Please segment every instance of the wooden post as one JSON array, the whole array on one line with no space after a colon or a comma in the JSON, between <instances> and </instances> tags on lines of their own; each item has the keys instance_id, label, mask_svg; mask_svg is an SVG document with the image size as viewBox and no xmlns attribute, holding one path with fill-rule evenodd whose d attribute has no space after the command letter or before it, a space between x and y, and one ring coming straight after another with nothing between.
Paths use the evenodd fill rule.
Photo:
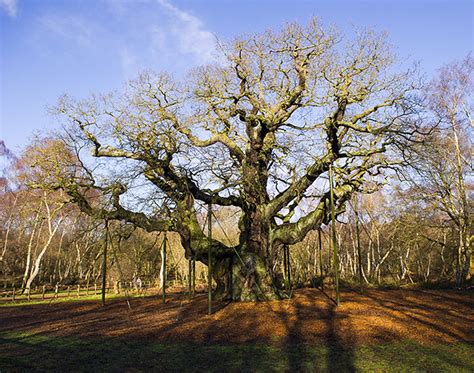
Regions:
<instances>
[{"instance_id":1,"label":"wooden post","mask_svg":"<svg viewBox=\"0 0 474 373\"><path fill-rule=\"evenodd\" d=\"M211 251L212 239L212 203L208 203L208 214L207 218L208 222L208 314L211 315L212 311L212 255Z\"/></svg>"},{"instance_id":2,"label":"wooden post","mask_svg":"<svg viewBox=\"0 0 474 373\"><path fill-rule=\"evenodd\" d=\"M12 300L14 303L15 299L15 286L13 286L12 291Z\"/></svg>"},{"instance_id":3,"label":"wooden post","mask_svg":"<svg viewBox=\"0 0 474 373\"><path fill-rule=\"evenodd\" d=\"M190 258L188 262L188 295L191 300L192 292L192 258Z\"/></svg>"},{"instance_id":4,"label":"wooden post","mask_svg":"<svg viewBox=\"0 0 474 373\"><path fill-rule=\"evenodd\" d=\"M284 245L283 250L284 256L283 261L284 267L285 287L287 291L291 291L291 279L290 258L289 247L288 245Z\"/></svg>"},{"instance_id":5,"label":"wooden post","mask_svg":"<svg viewBox=\"0 0 474 373\"><path fill-rule=\"evenodd\" d=\"M67 291L67 296L69 299L70 295L70 287L68 284Z\"/></svg>"},{"instance_id":6,"label":"wooden post","mask_svg":"<svg viewBox=\"0 0 474 373\"><path fill-rule=\"evenodd\" d=\"M332 261L332 249L331 238L331 234L332 233L328 232L327 239L327 258L328 260L326 268L326 275L330 276L329 275L332 267L333 266Z\"/></svg>"},{"instance_id":7,"label":"wooden post","mask_svg":"<svg viewBox=\"0 0 474 373\"><path fill-rule=\"evenodd\" d=\"M196 292L196 259L193 255L193 263L192 268L193 272L192 283L192 294L191 292L193 299Z\"/></svg>"},{"instance_id":8,"label":"wooden post","mask_svg":"<svg viewBox=\"0 0 474 373\"><path fill-rule=\"evenodd\" d=\"M77 296L80 297L80 284L78 284L77 287Z\"/></svg>"},{"instance_id":9,"label":"wooden post","mask_svg":"<svg viewBox=\"0 0 474 373\"><path fill-rule=\"evenodd\" d=\"M167 231L166 229L164 233L163 246L163 266L162 271L163 275L162 294L163 303L166 303L166 284L167 274L166 269L167 241Z\"/></svg>"},{"instance_id":10,"label":"wooden post","mask_svg":"<svg viewBox=\"0 0 474 373\"><path fill-rule=\"evenodd\" d=\"M46 288L44 284L42 287L42 300L46 299L45 298L45 294Z\"/></svg>"},{"instance_id":11,"label":"wooden post","mask_svg":"<svg viewBox=\"0 0 474 373\"><path fill-rule=\"evenodd\" d=\"M320 272L321 282L321 290L324 290L324 276L323 271L322 252L322 245L321 228L319 228L318 231L318 237L319 255Z\"/></svg>"},{"instance_id":12,"label":"wooden post","mask_svg":"<svg viewBox=\"0 0 474 373\"><path fill-rule=\"evenodd\" d=\"M333 169L330 165L329 172L330 194L331 220L331 229L332 237L333 257L334 269L335 281L336 299L336 303L338 306L340 302L339 291L339 270L337 250L336 224L335 211L334 201L333 178Z\"/></svg>"},{"instance_id":13,"label":"wooden post","mask_svg":"<svg viewBox=\"0 0 474 373\"><path fill-rule=\"evenodd\" d=\"M58 297L59 286L58 283L56 283L55 288L55 298L59 298Z\"/></svg>"},{"instance_id":14,"label":"wooden post","mask_svg":"<svg viewBox=\"0 0 474 373\"><path fill-rule=\"evenodd\" d=\"M354 211L355 213L355 222L356 234L356 238L358 257L358 269L359 279L360 291L362 294L363 290L363 286L362 269L361 255L360 234L359 222L358 205L358 200L356 199Z\"/></svg>"},{"instance_id":15,"label":"wooden post","mask_svg":"<svg viewBox=\"0 0 474 373\"><path fill-rule=\"evenodd\" d=\"M101 291L102 295L102 306L105 306L106 286L106 281L107 259L107 254L109 234L108 220L106 218L105 223L105 237L103 253L102 272L102 287Z\"/></svg>"}]
</instances>

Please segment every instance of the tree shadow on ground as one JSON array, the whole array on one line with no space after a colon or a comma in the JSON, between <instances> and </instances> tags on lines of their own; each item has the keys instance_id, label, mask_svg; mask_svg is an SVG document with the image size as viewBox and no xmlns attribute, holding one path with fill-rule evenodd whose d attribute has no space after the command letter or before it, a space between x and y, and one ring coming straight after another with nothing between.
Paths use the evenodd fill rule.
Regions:
<instances>
[{"instance_id":1,"label":"tree shadow on ground","mask_svg":"<svg viewBox=\"0 0 474 373\"><path fill-rule=\"evenodd\" d=\"M402 302L394 299L389 300L385 300L370 294L365 294L365 297L384 308L400 314L411 322L415 322L435 331L442 335L450 337L454 340L466 342L474 341L474 325L473 320L459 315L451 317L447 314L449 309L439 307L427 304L418 300L417 302L409 300L405 298ZM460 319L464 321L469 329L469 323L471 326L471 333L467 328L469 334L471 334L471 338L467 338L457 332L453 332L451 329L452 324L442 324L436 321L437 316L447 319Z\"/></svg>"},{"instance_id":2,"label":"tree shadow on ground","mask_svg":"<svg viewBox=\"0 0 474 373\"><path fill-rule=\"evenodd\" d=\"M422 363L409 357L416 351L425 354L436 367L445 365L450 368L466 367L467 362L455 363L464 359L463 346L470 346L474 319L469 312L472 298L461 294L449 294L445 299L438 294L403 291L381 291L369 290L362 295L346 290L341 293L341 307L336 307L330 295L315 289L300 289L295 292L293 297L284 301L253 303L213 303L213 315L207 315L207 296L200 292L191 301L179 294L170 294L164 305L159 295L140 299L132 299L132 311L128 310L125 301L112 301L104 307L91 302L0 308L0 333L18 333L11 338L2 338L3 355L17 358L24 352L26 356L51 356L51 364L62 362L66 354L84 352L84 359L104 354L116 357L116 361L132 370L134 364L141 369L150 368L161 362L171 367L182 367L176 358L189 363L191 368L217 367L233 371L354 371L377 357L379 364L374 369L384 370L391 367L392 361L399 359L402 365L409 360L410 366L422 367ZM448 347L430 347L431 342L457 349L453 342L462 344L459 357L454 358ZM81 359L69 356L65 361L71 365L78 364ZM361 345L368 350L365 362L361 364ZM406 357L393 350L398 342L396 349L406 353ZM118 357L114 349L121 351Z\"/></svg>"},{"instance_id":3,"label":"tree shadow on ground","mask_svg":"<svg viewBox=\"0 0 474 373\"><path fill-rule=\"evenodd\" d=\"M337 302L321 289L318 290L330 300L329 307L327 327L326 338L328 342L327 361L328 372L342 372L340 371L352 372L356 371L355 366L354 347L352 344L344 343L340 334L341 332L338 327L337 318L338 320L337 311ZM345 335L345 339L352 337ZM348 316L341 316L346 318Z\"/></svg>"}]
</instances>

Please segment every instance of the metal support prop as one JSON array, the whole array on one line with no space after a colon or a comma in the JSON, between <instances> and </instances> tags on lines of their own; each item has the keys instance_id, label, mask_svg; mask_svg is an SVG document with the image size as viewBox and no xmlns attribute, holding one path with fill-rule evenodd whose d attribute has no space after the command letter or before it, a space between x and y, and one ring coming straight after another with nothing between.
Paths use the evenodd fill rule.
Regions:
<instances>
[{"instance_id":1,"label":"metal support prop","mask_svg":"<svg viewBox=\"0 0 474 373\"><path fill-rule=\"evenodd\" d=\"M163 278L162 295L163 303L167 302L166 301L166 284L167 274L166 270L167 250L167 231L164 232L163 247L163 269L162 267L163 274Z\"/></svg>"},{"instance_id":2,"label":"metal support prop","mask_svg":"<svg viewBox=\"0 0 474 373\"><path fill-rule=\"evenodd\" d=\"M336 225L335 210L334 200L333 179L333 169L330 165L329 171L330 193L331 220L332 224L331 225L332 240L333 254L334 271L335 281L336 299L336 303L338 306L340 302L339 289L339 267L337 251Z\"/></svg>"},{"instance_id":3,"label":"metal support prop","mask_svg":"<svg viewBox=\"0 0 474 373\"><path fill-rule=\"evenodd\" d=\"M102 285L101 294L102 302L102 306L105 306L106 283L107 258L108 241L109 235L109 229L108 220L105 220L105 239L103 253L102 274Z\"/></svg>"},{"instance_id":4,"label":"metal support prop","mask_svg":"<svg viewBox=\"0 0 474 373\"><path fill-rule=\"evenodd\" d=\"M212 203L208 203L208 214L207 218L208 222L208 314L211 315L212 311L212 255L211 251L212 239Z\"/></svg>"},{"instance_id":5,"label":"metal support prop","mask_svg":"<svg viewBox=\"0 0 474 373\"><path fill-rule=\"evenodd\" d=\"M356 208L354 209L355 213L355 218L356 238L357 243L358 261L358 269L359 279L360 291L362 294L363 290L363 283L362 272L361 251L360 235L359 218L358 206L358 202L356 199Z\"/></svg>"},{"instance_id":6,"label":"metal support prop","mask_svg":"<svg viewBox=\"0 0 474 373\"><path fill-rule=\"evenodd\" d=\"M318 231L318 241L319 257L320 271L321 285L321 289L324 290L324 276L323 271L322 252L322 245L321 228L319 228Z\"/></svg>"}]
</instances>

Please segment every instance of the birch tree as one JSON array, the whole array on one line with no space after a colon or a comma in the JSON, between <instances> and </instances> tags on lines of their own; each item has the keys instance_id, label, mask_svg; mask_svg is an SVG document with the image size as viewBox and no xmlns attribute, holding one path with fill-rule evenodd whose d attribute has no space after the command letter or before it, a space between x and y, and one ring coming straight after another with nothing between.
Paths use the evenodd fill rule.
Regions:
<instances>
[{"instance_id":1,"label":"birch tree","mask_svg":"<svg viewBox=\"0 0 474 373\"><path fill-rule=\"evenodd\" d=\"M37 254L32 267L25 284L26 291L29 292L32 283L39 273L43 258L46 252L50 246L53 239L65 216L61 214L61 211L64 206L64 201L51 201L46 191L43 194L44 218L46 222L46 231L44 235L44 240L40 246L40 250Z\"/></svg>"},{"instance_id":2,"label":"birch tree","mask_svg":"<svg viewBox=\"0 0 474 373\"><path fill-rule=\"evenodd\" d=\"M440 69L439 74L429 85L426 92L427 100L427 105L433 115L434 120L438 123L438 129L431 137L418 151L418 157L414 159L414 168L416 172L412 179L419 196L429 204L444 212L451 221L455 224L458 235L458 241L456 257L456 283L459 287L474 276L474 262L472 256L472 200L469 195L467 181L472 172L472 126L469 112L473 109L472 95L474 91L474 58L469 55L464 60L451 63Z\"/></svg>"}]
</instances>

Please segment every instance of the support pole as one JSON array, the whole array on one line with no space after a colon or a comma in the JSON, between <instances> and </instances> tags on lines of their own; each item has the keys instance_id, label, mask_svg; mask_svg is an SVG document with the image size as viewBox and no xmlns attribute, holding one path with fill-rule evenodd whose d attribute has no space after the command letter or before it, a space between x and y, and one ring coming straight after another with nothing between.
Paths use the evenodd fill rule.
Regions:
<instances>
[{"instance_id":1,"label":"support pole","mask_svg":"<svg viewBox=\"0 0 474 373\"><path fill-rule=\"evenodd\" d=\"M101 291L102 299L102 306L105 306L106 281L107 258L108 240L109 233L108 220L105 220L105 232L106 230L105 239L103 252L102 273L102 287Z\"/></svg>"},{"instance_id":2,"label":"support pole","mask_svg":"<svg viewBox=\"0 0 474 373\"><path fill-rule=\"evenodd\" d=\"M289 246L287 245L285 245L286 257L286 269L287 287L288 291L291 291L291 274L290 255Z\"/></svg>"},{"instance_id":3,"label":"support pole","mask_svg":"<svg viewBox=\"0 0 474 373\"><path fill-rule=\"evenodd\" d=\"M356 198L354 211L355 213L355 221L356 235L358 258L358 269L359 279L360 291L362 294L363 290L363 284L362 271L361 252L360 235L359 220L358 205L358 201Z\"/></svg>"},{"instance_id":4,"label":"support pole","mask_svg":"<svg viewBox=\"0 0 474 373\"><path fill-rule=\"evenodd\" d=\"M331 220L332 224L331 225L332 240L334 269L335 281L336 299L336 303L338 306L340 302L339 291L339 270L337 250L336 225L335 210L334 201L333 178L333 169L330 165L329 172L330 194Z\"/></svg>"},{"instance_id":5,"label":"support pole","mask_svg":"<svg viewBox=\"0 0 474 373\"><path fill-rule=\"evenodd\" d=\"M196 267L196 263L195 258L193 255L192 262L192 297L196 296L195 295L196 273L195 271Z\"/></svg>"},{"instance_id":6,"label":"support pole","mask_svg":"<svg viewBox=\"0 0 474 373\"><path fill-rule=\"evenodd\" d=\"M191 299L192 287L192 259L191 257L188 261L188 295L189 299Z\"/></svg>"},{"instance_id":7,"label":"support pole","mask_svg":"<svg viewBox=\"0 0 474 373\"><path fill-rule=\"evenodd\" d=\"M164 232L163 247L163 259L162 263L163 267L162 270L163 275L162 294L163 303L166 303L166 284L167 274L166 270L167 252L167 231Z\"/></svg>"},{"instance_id":8,"label":"support pole","mask_svg":"<svg viewBox=\"0 0 474 373\"><path fill-rule=\"evenodd\" d=\"M212 203L208 203L208 214L207 218L208 222L208 314L211 315L212 311L212 256L211 252L212 238Z\"/></svg>"},{"instance_id":9,"label":"support pole","mask_svg":"<svg viewBox=\"0 0 474 373\"><path fill-rule=\"evenodd\" d=\"M321 286L321 290L324 290L324 276L323 271L322 252L322 245L321 228L319 228L318 231L318 240L319 258L320 270Z\"/></svg>"}]
</instances>

